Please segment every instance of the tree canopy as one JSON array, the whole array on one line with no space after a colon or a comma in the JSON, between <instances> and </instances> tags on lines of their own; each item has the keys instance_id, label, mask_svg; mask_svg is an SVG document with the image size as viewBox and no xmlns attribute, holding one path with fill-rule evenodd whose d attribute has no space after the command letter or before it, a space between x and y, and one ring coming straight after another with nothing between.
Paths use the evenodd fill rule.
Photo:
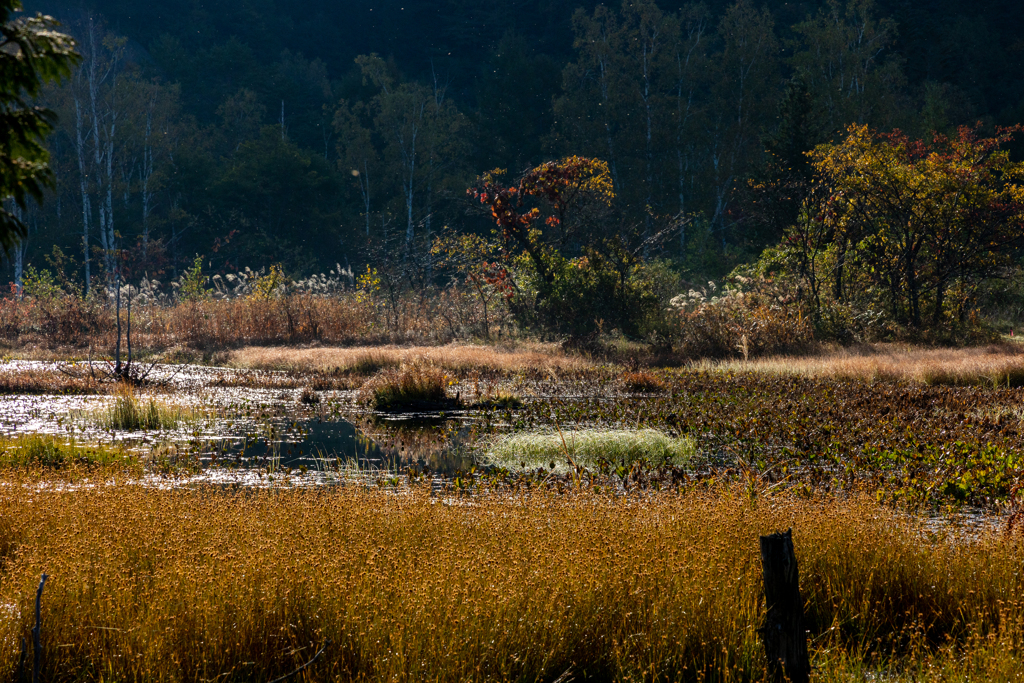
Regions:
<instances>
[{"instance_id":1,"label":"tree canopy","mask_svg":"<svg viewBox=\"0 0 1024 683\"><path fill-rule=\"evenodd\" d=\"M885 311L892 321L920 329L926 320L936 329L948 319L959 320L970 310L974 288L1010 264L1024 237L1024 163L1012 161L1005 147L1022 127L1000 129L994 136L980 136L975 127L961 127L952 135L937 133L929 140L916 140L899 131L883 134L854 123L839 143L818 146L811 155L815 184L796 224L789 230L784 245L797 268L808 283L819 314L827 295L836 304L855 302L858 312Z\"/></svg>"},{"instance_id":2,"label":"tree canopy","mask_svg":"<svg viewBox=\"0 0 1024 683\"><path fill-rule=\"evenodd\" d=\"M72 38L56 30L57 22L49 16L21 17L15 16L21 9L21 0L0 0L0 197L4 202L11 201L17 209L0 208L0 244L7 252L26 232L26 227L20 215L30 198L42 202L45 188L54 186L54 175L48 164L50 158L46 143L57 122L54 112L35 103L44 84L69 76L78 59Z\"/></svg>"}]
</instances>

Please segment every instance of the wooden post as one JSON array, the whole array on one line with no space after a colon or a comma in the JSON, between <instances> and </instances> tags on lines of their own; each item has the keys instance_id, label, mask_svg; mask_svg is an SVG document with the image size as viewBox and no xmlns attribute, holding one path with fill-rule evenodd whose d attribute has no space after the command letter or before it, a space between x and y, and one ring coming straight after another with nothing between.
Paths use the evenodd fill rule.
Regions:
<instances>
[{"instance_id":1,"label":"wooden post","mask_svg":"<svg viewBox=\"0 0 1024 683\"><path fill-rule=\"evenodd\" d=\"M43 573L37 590L35 608L36 623L32 631L34 650L34 655L32 683L39 683L42 660L41 635L41 603L42 595L45 583L48 577L47 573Z\"/></svg>"},{"instance_id":2,"label":"wooden post","mask_svg":"<svg viewBox=\"0 0 1024 683\"><path fill-rule=\"evenodd\" d=\"M760 546L767 611L765 624L760 630L765 647L770 674L775 681L788 681L792 683L808 683L810 670L803 606L799 590L799 576L792 538L792 528L785 532L760 537Z\"/></svg>"}]
</instances>

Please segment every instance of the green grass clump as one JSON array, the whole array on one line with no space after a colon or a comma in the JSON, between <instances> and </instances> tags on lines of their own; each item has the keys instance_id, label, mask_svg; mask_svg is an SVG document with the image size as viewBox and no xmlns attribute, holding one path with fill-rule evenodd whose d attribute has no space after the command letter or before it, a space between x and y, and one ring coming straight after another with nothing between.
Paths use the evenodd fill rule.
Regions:
<instances>
[{"instance_id":1,"label":"green grass clump","mask_svg":"<svg viewBox=\"0 0 1024 683\"><path fill-rule=\"evenodd\" d=\"M123 449L115 446L82 446L73 441L66 442L49 435L33 435L8 439L0 442L0 468L29 468L36 467L52 469L63 469L72 465L107 465L123 462L130 457Z\"/></svg>"},{"instance_id":2,"label":"green grass clump","mask_svg":"<svg viewBox=\"0 0 1024 683\"><path fill-rule=\"evenodd\" d=\"M579 466L594 468L604 461L613 466L629 466L638 461L644 460L653 465L669 464L684 465L697 453L695 443L690 437L674 438L654 429L628 430L585 429L565 432L550 431L517 433L502 438L495 442L485 457L488 462L506 467L548 468L555 462L555 469L565 469L571 460Z\"/></svg>"},{"instance_id":3,"label":"green grass clump","mask_svg":"<svg viewBox=\"0 0 1024 683\"><path fill-rule=\"evenodd\" d=\"M524 404L520 396L509 391L503 390L498 390L491 395L482 399L477 403L477 407L484 408L493 408L503 410L514 410L522 408Z\"/></svg>"},{"instance_id":4,"label":"green grass clump","mask_svg":"<svg viewBox=\"0 0 1024 683\"><path fill-rule=\"evenodd\" d=\"M424 364L404 365L397 369L386 369L381 371L367 382L361 390L361 398L375 409L383 411L402 411L429 410L442 408L458 403L457 399L450 399L447 392L449 381L445 373L435 366Z\"/></svg>"},{"instance_id":5,"label":"green grass clump","mask_svg":"<svg viewBox=\"0 0 1024 683\"><path fill-rule=\"evenodd\" d=\"M153 400L144 401L137 396L131 387L126 385L118 390L114 403L100 416L99 423L105 429L124 431L132 431L170 429L176 428L183 420L182 409L160 405Z\"/></svg>"}]
</instances>

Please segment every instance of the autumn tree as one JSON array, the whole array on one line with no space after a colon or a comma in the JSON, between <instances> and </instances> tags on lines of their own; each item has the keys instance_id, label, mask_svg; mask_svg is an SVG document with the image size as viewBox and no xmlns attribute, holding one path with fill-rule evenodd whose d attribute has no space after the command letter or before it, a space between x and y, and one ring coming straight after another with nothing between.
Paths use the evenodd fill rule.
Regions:
<instances>
[{"instance_id":1,"label":"autumn tree","mask_svg":"<svg viewBox=\"0 0 1024 683\"><path fill-rule=\"evenodd\" d=\"M587 227L601 207L609 207L615 197L608 163L584 157L570 157L541 165L521 175L515 183L503 185L500 170L483 175L469 194L488 208L495 225L501 266L512 275L509 283L503 274L501 284L508 294L510 308L522 326L536 328L545 333L564 334L574 343L588 343L603 329L617 328L630 335L638 334L645 316L656 306L656 300L635 277L641 264L639 248L631 248L622 236L608 238L592 237L582 245L580 256L569 257L562 251L573 236L600 235Z\"/></svg>"},{"instance_id":2,"label":"autumn tree","mask_svg":"<svg viewBox=\"0 0 1024 683\"><path fill-rule=\"evenodd\" d=\"M1024 233L1024 164L1012 161L1004 148L1021 127L1001 129L992 137L979 137L976 128L961 127L953 137L937 134L929 141L914 140L902 133L878 134L866 126L853 124L841 143L818 146L811 156L816 188L806 205L800 222L786 237L806 276L811 266L827 273L835 301L850 301L861 307L876 301L883 303L894 321L920 330L927 312L931 326L939 327L954 312L954 319L963 316L974 289L982 280L997 275L1010 261ZM948 310L948 293L955 288L962 296L956 311Z\"/></svg>"}]
</instances>

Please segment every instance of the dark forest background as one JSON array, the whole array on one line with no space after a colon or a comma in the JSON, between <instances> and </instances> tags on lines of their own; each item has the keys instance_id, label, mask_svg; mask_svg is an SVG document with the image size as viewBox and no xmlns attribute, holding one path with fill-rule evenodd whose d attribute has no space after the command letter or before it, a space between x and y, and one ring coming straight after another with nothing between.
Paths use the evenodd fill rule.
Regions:
<instances>
[{"instance_id":1,"label":"dark forest background","mask_svg":"<svg viewBox=\"0 0 1024 683\"><path fill-rule=\"evenodd\" d=\"M805 172L803 152L833 139L852 121L920 136L980 121L985 131L1024 121L1024 5L1009 1L708 2L684 5L649 1L601 6L589 0L516 0L492 4L462 1L320 0L106 0L72 3L32 0L25 9L55 15L77 39L85 61L72 81L49 90L45 102L60 114L60 128L50 141L58 185L49 201L27 213L30 236L7 260L12 277L59 246L84 284L101 275L115 243L137 250L139 267L152 277L175 277L200 254L213 272L278 263L295 276L332 269L337 263L356 269L405 243L426 253L425 239L444 228L485 231L493 225L467 200L466 189L485 171L503 167L512 176L549 159L578 154L608 160L617 197L613 228L644 235L675 225L658 252L692 275L720 275L777 240L793 207L757 205L746 190L755 181Z\"/></svg>"}]
</instances>

